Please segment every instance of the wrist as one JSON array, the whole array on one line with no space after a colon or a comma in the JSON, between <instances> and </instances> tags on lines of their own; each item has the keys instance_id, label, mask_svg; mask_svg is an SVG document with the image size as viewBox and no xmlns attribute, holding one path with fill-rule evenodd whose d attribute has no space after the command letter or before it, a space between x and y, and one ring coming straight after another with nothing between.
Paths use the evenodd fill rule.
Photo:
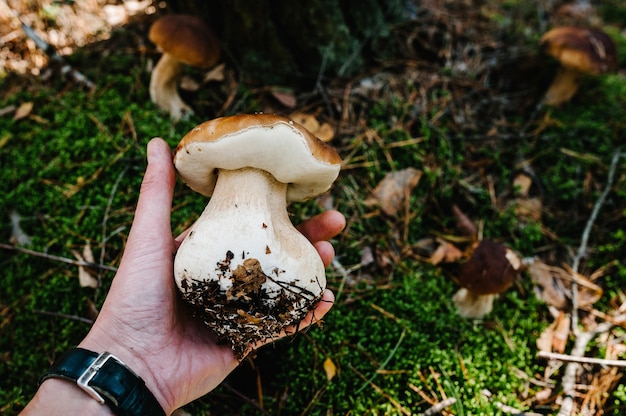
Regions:
<instances>
[{"instance_id":1,"label":"wrist","mask_svg":"<svg viewBox=\"0 0 626 416\"><path fill-rule=\"evenodd\" d=\"M144 357L142 357L141 352L137 351L132 348L126 348L118 342L107 337L103 339L99 337L91 337L90 334L77 346L99 354L105 352L112 354L121 361L138 376L145 382L145 386L154 396L167 415L171 413L170 401L163 393L164 389L155 374L157 372L152 369Z\"/></svg>"},{"instance_id":2,"label":"wrist","mask_svg":"<svg viewBox=\"0 0 626 416\"><path fill-rule=\"evenodd\" d=\"M22 416L33 415L45 415L50 416L75 414L95 416L114 416L114 414L109 406L102 405L89 396L74 383L67 380L57 379L48 379L41 384L36 394L21 414Z\"/></svg>"}]
</instances>

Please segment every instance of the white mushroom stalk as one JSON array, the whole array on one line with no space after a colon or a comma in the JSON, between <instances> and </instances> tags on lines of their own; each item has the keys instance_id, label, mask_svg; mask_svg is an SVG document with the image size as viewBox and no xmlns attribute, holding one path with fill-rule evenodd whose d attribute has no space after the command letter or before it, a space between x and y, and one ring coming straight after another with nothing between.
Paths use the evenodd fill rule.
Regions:
<instances>
[{"instance_id":1,"label":"white mushroom stalk","mask_svg":"<svg viewBox=\"0 0 626 416\"><path fill-rule=\"evenodd\" d=\"M275 337L288 326L297 325L319 301L326 286L325 267L315 248L291 223L287 210L287 200L300 200L325 191L338 175L341 160L335 152L301 127L281 117L260 115L222 118L204 123L186 135L176 149L175 164L181 177L192 189L212 197L205 210L192 227L177 252L174 269L175 279L184 299L192 306L196 315L225 343L229 343L240 358L258 343Z\"/></svg>"},{"instance_id":2,"label":"white mushroom stalk","mask_svg":"<svg viewBox=\"0 0 626 416\"><path fill-rule=\"evenodd\" d=\"M183 101L178 92L178 82L183 69L183 63L169 54L164 53L152 71L149 89L151 100L160 108L168 112L173 120L181 119L193 114L192 108Z\"/></svg>"},{"instance_id":3,"label":"white mushroom stalk","mask_svg":"<svg viewBox=\"0 0 626 416\"><path fill-rule=\"evenodd\" d=\"M221 52L219 42L208 25L201 19L195 16L170 14L157 19L152 25L149 32L149 38L159 49L164 54L152 71L149 91L151 99L158 107L170 113L172 119L177 120L193 114L192 108L183 101L178 92L177 87L182 73L183 65L201 68L208 68L214 65L219 59Z\"/></svg>"}]
</instances>

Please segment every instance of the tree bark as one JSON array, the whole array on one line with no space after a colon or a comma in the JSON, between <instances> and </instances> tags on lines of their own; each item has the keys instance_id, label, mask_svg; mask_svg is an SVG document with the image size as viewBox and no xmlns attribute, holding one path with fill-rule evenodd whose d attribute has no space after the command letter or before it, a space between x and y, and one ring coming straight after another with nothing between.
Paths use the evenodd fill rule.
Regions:
<instances>
[{"instance_id":1,"label":"tree bark","mask_svg":"<svg viewBox=\"0 0 626 416\"><path fill-rule=\"evenodd\" d=\"M310 87L320 80L353 75L365 66L390 54L395 49L391 35L393 25L402 20L405 0L309 0L296 2L292 0L181 0L168 3L171 12L192 14L203 17L211 24L222 43L224 58L236 68L247 83L264 85L268 84Z\"/></svg>"}]
</instances>

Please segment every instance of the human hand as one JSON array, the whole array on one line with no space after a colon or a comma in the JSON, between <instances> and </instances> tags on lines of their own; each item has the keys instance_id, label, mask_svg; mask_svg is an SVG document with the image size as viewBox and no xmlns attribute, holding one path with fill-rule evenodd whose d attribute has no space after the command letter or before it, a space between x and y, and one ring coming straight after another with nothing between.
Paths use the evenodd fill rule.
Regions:
<instances>
[{"instance_id":1,"label":"human hand","mask_svg":"<svg viewBox=\"0 0 626 416\"><path fill-rule=\"evenodd\" d=\"M99 316L91 330L79 346L97 352L107 351L115 355L142 377L167 414L212 390L239 364L230 347L218 344L203 324L191 316L188 309L181 305L173 277L173 256L186 234L174 239L171 233L170 216L175 177L170 149L162 139L153 139L148 146L148 167L143 180L135 216L123 257ZM327 211L301 224L298 228L314 245L327 267L332 260L335 250L328 241L340 232L346 224L343 215L336 211ZM316 308L298 326L304 328L322 318L331 307L334 299L332 292L326 290Z\"/></svg>"}]
</instances>

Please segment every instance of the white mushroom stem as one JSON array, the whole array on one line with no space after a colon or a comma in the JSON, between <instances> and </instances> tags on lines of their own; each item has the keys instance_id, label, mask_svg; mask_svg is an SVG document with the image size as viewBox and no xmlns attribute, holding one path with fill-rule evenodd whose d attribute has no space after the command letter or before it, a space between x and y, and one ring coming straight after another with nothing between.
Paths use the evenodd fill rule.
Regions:
<instances>
[{"instance_id":1,"label":"white mushroom stem","mask_svg":"<svg viewBox=\"0 0 626 416\"><path fill-rule=\"evenodd\" d=\"M578 89L581 73L575 70L561 67L559 68L555 78L549 88L544 97L544 103L547 105L558 106L570 100L574 96Z\"/></svg>"},{"instance_id":2,"label":"white mushroom stem","mask_svg":"<svg viewBox=\"0 0 626 416\"><path fill-rule=\"evenodd\" d=\"M460 288L454 296L453 299L460 317L474 319L483 317L492 311L493 307L493 302L496 296L495 294L478 295L478 294L472 292L465 288Z\"/></svg>"},{"instance_id":3,"label":"white mushroom stem","mask_svg":"<svg viewBox=\"0 0 626 416\"><path fill-rule=\"evenodd\" d=\"M270 300L281 294L297 298L292 316L296 322L307 312L298 309L318 298L325 287L325 270L322 260L313 246L293 225L288 217L286 197L287 185L276 180L270 173L254 168L244 168L236 170L220 170L213 194L205 210L193 226L177 252L175 263L175 279L181 291L185 292L194 281L217 281L221 290L226 291L232 287L234 281L232 272L247 259L257 259L267 279L262 286ZM219 267L226 261L229 267Z\"/></svg>"},{"instance_id":4,"label":"white mushroom stem","mask_svg":"<svg viewBox=\"0 0 626 416\"><path fill-rule=\"evenodd\" d=\"M164 53L152 71L149 89L151 99L161 110L168 111L172 119L177 120L194 113L193 111L180 97L178 91L178 82L183 69L183 63L168 53Z\"/></svg>"}]
</instances>

